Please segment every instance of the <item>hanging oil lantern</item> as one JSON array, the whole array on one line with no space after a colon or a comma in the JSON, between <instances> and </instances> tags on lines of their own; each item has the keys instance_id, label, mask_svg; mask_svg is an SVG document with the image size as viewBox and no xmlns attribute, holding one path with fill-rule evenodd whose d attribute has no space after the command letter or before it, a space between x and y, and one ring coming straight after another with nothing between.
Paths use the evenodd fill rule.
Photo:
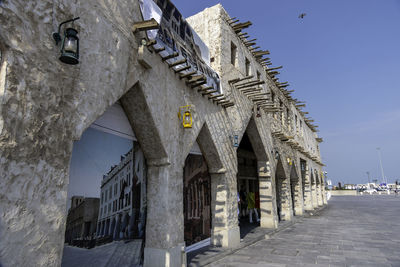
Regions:
<instances>
[{"instance_id":1,"label":"hanging oil lantern","mask_svg":"<svg viewBox=\"0 0 400 267\"><path fill-rule=\"evenodd\" d=\"M238 135L234 135L233 138L233 146L235 147L239 147Z\"/></svg>"},{"instance_id":2,"label":"hanging oil lantern","mask_svg":"<svg viewBox=\"0 0 400 267\"><path fill-rule=\"evenodd\" d=\"M178 117L182 122L183 127L186 128L192 128L193 121L192 112L192 106L190 105L185 105L187 106L182 106L179 108Z\"/></svg>"},{"instance_id":3,"label":"hanging oil lantern","mask_svg":"<svg viewBox=\"0 0 400 267\"><path fill-rule=\"evenodd\" d=\"M63 38L61 38L60 31L63 24L69 23L79 19L79 17L72 19L63 22L59 25L58 32L52 34L57 46L60 41L62 41L61 48L60 50L61 54L59 58L60 61L67 64L74 65L79 63L79 44L78 31L71 27L65 29Z\"/></svg>"},{"instance_id":4,"label":"hanging oil lantern","mask_svg":"<svg viewBox=\"0 0 400 267\"><path fill-rule=\"evenodd\" d=\"M257 105L257 110L256 117L261 117L260 111L260 107L258 106Z\"/></svg>"}]
</instances>

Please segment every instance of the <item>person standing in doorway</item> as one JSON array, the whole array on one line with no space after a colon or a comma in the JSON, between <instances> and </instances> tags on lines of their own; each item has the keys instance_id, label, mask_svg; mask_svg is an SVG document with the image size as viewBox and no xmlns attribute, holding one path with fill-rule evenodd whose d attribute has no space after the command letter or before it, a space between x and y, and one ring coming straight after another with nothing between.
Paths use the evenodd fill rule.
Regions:
<instances>
[{"instance_id":1,"label":"person standing in doorway","mask_svg":"<svg viewBox=\"0 0 400 267\"><path fill-rule=\"evenodd\" d=\"M258 215L258 213L255 207L255 196L254 192L249 192L247 195L247 200L248 206L247 206L249 213L249 222L252 223L253 223L253 220L252 215L254 211L256 217L256 221L258 222L260 221Z\"/></svg>"}]
</instances>

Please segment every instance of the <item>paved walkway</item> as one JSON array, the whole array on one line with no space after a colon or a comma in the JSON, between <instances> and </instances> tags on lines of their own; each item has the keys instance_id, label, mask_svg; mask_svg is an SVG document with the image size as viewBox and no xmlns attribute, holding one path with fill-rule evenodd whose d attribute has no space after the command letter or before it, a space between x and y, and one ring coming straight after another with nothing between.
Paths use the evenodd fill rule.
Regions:
<instances>
[{"instance_id":1,"label":"paved walkway","mask_svg":"<svg viewBox=\"0 0 400 267\"><path fill-rule=\"evenodd\" d=\"M267 240L263 240L242 249L208 266L233 266L237 267L274 266L384 266L400 266L400 196L382 196L352 196L332 197L327 208L322 211L319 215L307 218L281 231Z\"/></svg>"}]
</instances>

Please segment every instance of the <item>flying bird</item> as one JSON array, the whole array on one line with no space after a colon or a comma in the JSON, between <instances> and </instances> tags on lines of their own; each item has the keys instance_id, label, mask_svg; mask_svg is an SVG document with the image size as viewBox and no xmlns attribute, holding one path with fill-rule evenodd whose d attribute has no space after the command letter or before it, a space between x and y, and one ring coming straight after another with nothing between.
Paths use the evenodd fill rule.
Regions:
<instances>
[{"instance_id":1,"label":"flying bird","mask_svg":"<svg viewBox=\"0 0 400 267\"><path fill-rule=\"evenodd\" d=\"M303 19L306 15L306 13L301 13L298 17L298 18Z\"/></svg>"}]
</instances>

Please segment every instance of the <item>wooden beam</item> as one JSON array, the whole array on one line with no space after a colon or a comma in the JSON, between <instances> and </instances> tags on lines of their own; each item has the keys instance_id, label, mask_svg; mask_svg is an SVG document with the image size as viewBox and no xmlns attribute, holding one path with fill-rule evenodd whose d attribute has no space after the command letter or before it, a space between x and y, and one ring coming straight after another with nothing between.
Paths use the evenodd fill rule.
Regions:
<instances>
[{"instance_id":1,"label":"wooden beam","mask_svg":"<svg viewBox=\"0 0 400 267\"><path fill-rule=\"evenodd\" d=\"M283 68L283 66L280 66L272 68L267 68L266 71L268 72L279 69Z\"/></svg>"},{"instance_id":2,"label":"wooden beam","mask_svg":"<svg viewBox=\"0 0 400 267\"><path fill-rule=\"evenodd\" d=\"M224 107L222 108L226 108L236 105L234 103L230 103L222 105Z\"/></svg>"},{"instance_id":3,"label":"wooden beam","mask_svg":"<svg viewBox=\"0 0 400 267\"><path fill-rule=\"evenodd\" d=\"M229 83L234 84L241 81L253 78L255 76L251 75L249 76L247 76L243 78L238 78L231 80L228 81Z\"/></svg>"},{"instance_id":4,"label":"wooden beam","mask_svg":"<svg viewBox=\"0 0 400 267\"><path fill-rule=\"evenodd\" d=\"M189 82L189 84L198 82L202 80L206 80L206 76L202 74L198 75L196 75L191 77L190 80L187 81L188 84Z\"/></svg>"},{"instance_id":5,"label":"wooden beam","mask_svg":"<svg viewBox=\"0 0 400 267\"><path fill-rule=\"evenodd\" d=\"M153 39L151 41L150 39L147 43L148 48L149 46L153 46L153 45L157 44L157 40Z\"/></svg>"},{"instance_id":6,"label":"wooden beam","mask_svg":"<svg viewBox=\"0 0 400 267\"><path fill-rule=\"evenodd\" d=\"M191 66L187 65L189 66L185 66L178 69L174 69L175 73L177 73L187 70L191 68Z\"/></svg>"},{"instance_id":7,"label":"wooden beam","mask_svg":"<svg viewBox=\"0 0 400 267\"><path fill-rule=\"evenodd\" d=\"M192 89L196 87L200 86L207 83L207 81L205 80L203 81L202 81L192 84L191 87Z\"/></svg>"},{"instance_id":8,"label":"wooden beam","mask_svg":"<svg viewBox=\"0 0 400 267\"><path fill-rule=\"evenodd\" d=\"M208 99L214 99L225 95L223 94L216 94L218 95L208 96Z\"/></svg>"},{"instance_id":9,"label":"wooden beam","mask_svg":"<svg viewBox=\"0 0 400 267\"><path fill-rule=\"evenodd\" d=\"M206 91L210 89L214 89L214 87L212 86L208 86L204 87L200 87L202 88L198 89L198 92Z\"/></svg>"},{"instance_id":10,"label":"wooden beam","mask_svg":"<svg viewBox=\"0 0 400 267\"><path fill-rule=\"evenodd\" d=\"M239 91L244 94L247 95L245 94L250 93L260 91L263 89L258 87L254 87L252 88L240 89Z\"/></svg>"},{"instance_id":11,"label":"wooden beam","mask_svg":"<svg viewBox=\"0 0 400 267\"><path fill-rule=\"evenodd\" d=\"M178 60L170 64L169 63L169 68L172 68L173 67L187 62L187 60L185 57L184 59Z\"/></svg>"},{"instance_id":12,"label":"wooden beam","mask_svg":"<svg viewBox=\"0 0 400 267\"><path fill-rule=\"evenodd\" d=\"M217 90L207 90L209 91L205 91L200 94L204 95L202 96L207 95L218 92Z\"/></svg>"},{"instance_id":13,"label":"wooden beam","mask_svg":"<svg viewBox=\"0 0 400 267\"><path fill-rule=\"evenodd\" d=\"M171 59L179 56L179 53L175 52L173 53L168 55L164 57L162 57L162 60L165 61L169 59Z\"/></svg>"},{"instance_id":14,"label":"wooden beam","mask_svg":"<svg viewBox=\"0 0 400 267\"><path fill-rule=\"evenodd\" d=\"M135 22L132 27L133 34L134 33L136 33L138 31L143 31L147 30L158 29L159 27L159 25L157 21L153 18L152 19L138 22Z\"/></svg>"},{"instance_id":15,"label":"wooden beam","mask_svg":"<svg viewBox=\"0 0 400 267\"><path fill-rule=\"evenodd\" d=\"M181 74L180 75L180 79L181 79L192 76L193 75L197 73L197 71L192 71L187 73Z\"/></svg>"},{"instance_id":16,"label":"wooden beam","mask_svg":"<svg viewBox=\"0 0 400 267\"><path fill-rule=\"evenodd\" d=\"M158 48L154 48L154 50L156 53L160 53L160 52L165 50L165 47L162 47Z\"/></svg>"},{"instance_id":17,"label":"wooden beam","mask_svg":"<svg viewBox=\"0 0 400 267\"><path fill-rule=\"evenodd\" d=\"M236 87L236 89L239 89L248 87L256 85L265 84L265 81L256 81L254 82L250 82L246 84L242 84Z\"/></svg>"}]
</instances>

